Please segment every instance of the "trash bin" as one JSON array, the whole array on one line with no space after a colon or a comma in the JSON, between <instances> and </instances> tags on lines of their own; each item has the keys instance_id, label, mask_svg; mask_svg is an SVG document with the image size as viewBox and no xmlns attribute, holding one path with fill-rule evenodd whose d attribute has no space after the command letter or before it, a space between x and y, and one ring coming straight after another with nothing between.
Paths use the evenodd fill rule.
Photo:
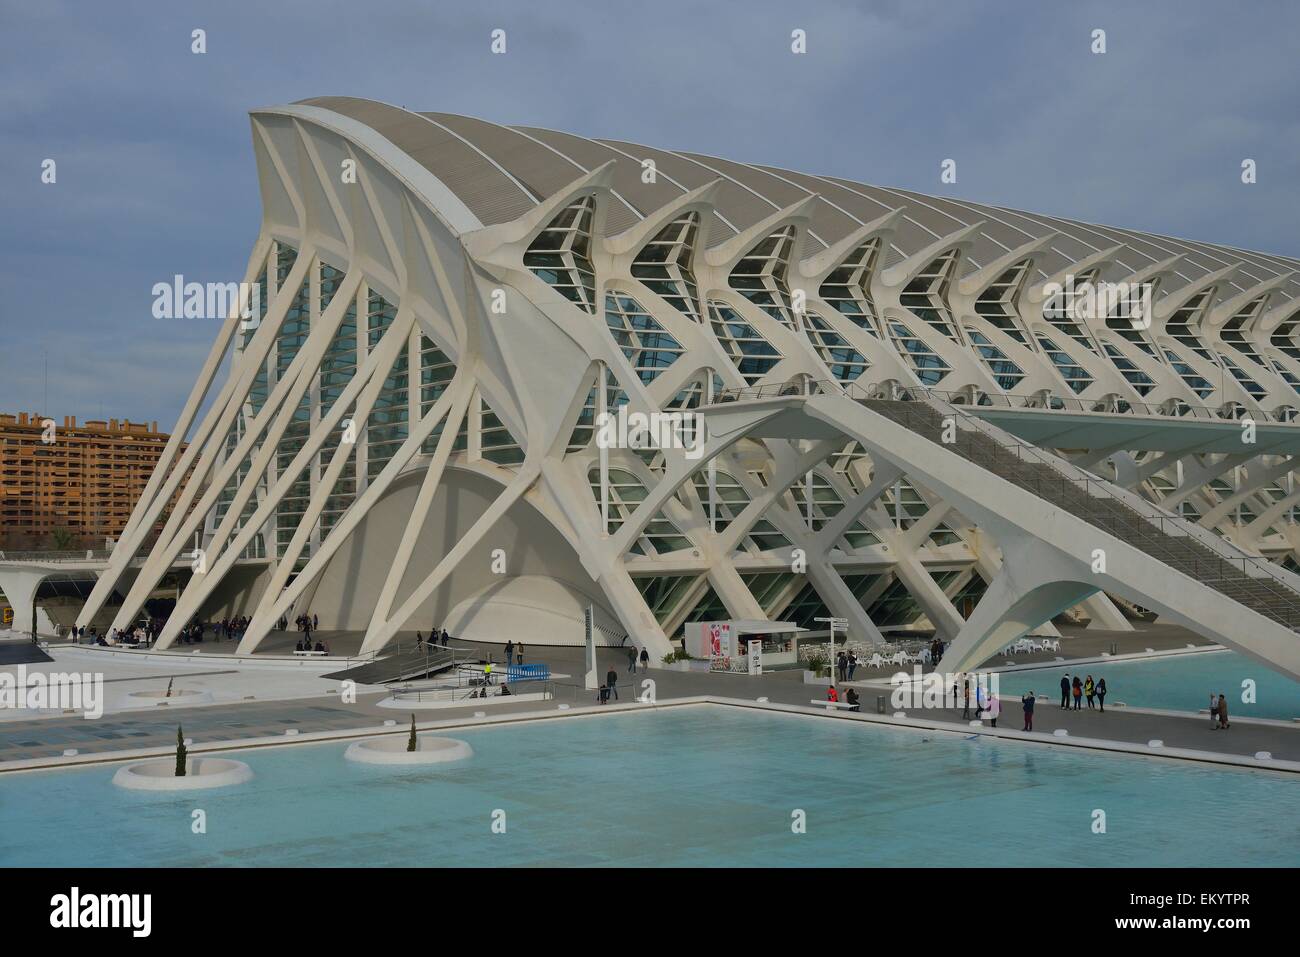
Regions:
<instances>
[{"instance_id":1,"label":"trash bin","mask_svg":"<svg viewBox=\"0 0 1300 957\"><path fill-rule=\"evenodd\" d=\"M882 695L877 695L876 702L876 712L879 714L886 714L886 697Z\"/></svg>"}]
</instances>

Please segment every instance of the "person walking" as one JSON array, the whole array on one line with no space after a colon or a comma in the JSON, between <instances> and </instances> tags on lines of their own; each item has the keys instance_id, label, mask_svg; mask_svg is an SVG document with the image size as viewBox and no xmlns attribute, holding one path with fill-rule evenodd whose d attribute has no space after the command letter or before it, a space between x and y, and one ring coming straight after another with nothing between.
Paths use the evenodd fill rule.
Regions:
<instances>
[{"instance_id":1,"label":"person walking","mask_svg":"<svg viewBox=\"0 0 1300 957\"><path fill-rule=\"evenodd\" d=\"M964 704L962 718L968 720L971 718L970 711L970 684L968 679L963 684L963 698Z\"/></svg>"},{"instance_id":2,"label":"person walking","mask_svg":"<svg viewBox=\"0 0 1300 957\"><path fill-rule=\"evenodd\" d=\"M524 646L521 640L515 647L517 660L517 664L522 665L524 662Z\"/></svg>"},{"instance_id":3,"label":"person walking","mask_svg":"<svg viewBox=\"0 0 1300 957\"><path fill-rule=\"evenodd\" d=\"M641 648L639 661L640 660L642 674L645 673L648 668L648 662L649 658L648 651L645 647Z\"/></svg>"},{"instance_id":4,"label":"person walking","mask_svg":"<svg viewBox=\"0 0 1300 957\"><path fill-rule=\"evenodd\" d=\"M858 660L854 652L849 652L847 659L847 680L851 681L853 680L855 671L858 664Z\"/></svg>"},{"instance_id":5,"label":"person walking","mask_svg":"<svg viewBox=\"0 0 1300 957\"><path fill-rule=\"evenodd\" d=\"M1230 726L1228 720L1228 707L1225 695L1220 693L1217 703L1218 716L1219 720L1219 728L1227 730Z\"/></svg>"},{"instance_id":6,"label":"person walking","mask_svg":"<svg viewBox=\"0 0 1300 957\"><path fill-rule=\"evenodd\" d=\"M838 679L841 683L846 680L847 672L847 655L842 651L837 654L836 664L836 668Z\"/></svg>"},{"instance_id":7,"label":"person walking","mask_svg":"<svg viewBox=\"0 0 1300 957\"><path fill-rule=\"evenodd\" d=\"M1096 691L1099 703L1099 711L1104 713L1104 702L1107 692L1106 680L1102 677L1097 680Z\"/></svg>"},{"instance_id":8,"label":"person walking","mask_svg":"<svg viewBox=\"0 0 1300 957\"><path fill-rule=\"evenodd\" d=\"M1211 721L1211 730L1218 729L1219 725L1218 708L1218 700L1214 692L1210 692L1209 713Z\"/></svg>"},{"instance_id":9,"label":"person walking","mask_svg":"<svg viewBox=\"0 0 1300 957\"><path fill-rule=\"evenodd\" d=\"M995 695L990 694L988 701L987 712L990 721L991 727L996 728L1001 706L999 698Z\"/></svg>"},{"instance_id":10,"label":"person walking","mask_svg":"<svg viewBox=\"0 0 1300 957\"><path fill-rule=\"evenodd\" d=\"M1062 678L1060 683L1061 695L1061 701L1060 706L1062 710L1069 710L1070 681L1070 677L1067 672Z\"/></svg>"},{"instance_id":11,"label":"person walking","mask_svg":"<svg viewBox=\"0 0 1300 957\"><path fill-rule=\"evenodd\" d=\"M1033 717L1035 698L1034 692L1032 690L1026 695L1022 696L1022 708L1024 715L1024 722L1023 731L1028 732L1032 732Z\"/></svg>"},{"instance_id":12,"label":"person walking","mask_svg":"<svg viewBox=\"0 0 1300 957\"><path fill-rule=\"evenodd\" d=\"M509 639L504 649L505 653L505 661L507 665L513 661L514 645L513 639Z\"/></svg>"},{"instance_id":13,"label":"person walking","mask_svg":"<svg viewBox=\"0 0 1300 957\"><path fill-rule=\"evenodd\" d=\"M637 660L637 652L635 647L630 647L627 655L628 665L628 672L632 674L636 674Z\"/></svg>"},{"instance_id":14,"label":"person walking","mask_svg":"<svg viewBox=\"0 0 1300 957\"><path fill-rule=\"evenodd\" d=\"M607 673L606 678L606 684L615 700L618 700L617 683L617 672L612 666Z\"/></svg>"},{"instance_id":15,"label":"person walking","mask_svg":"<svg viewBox=\"0 0 1300 957\"><path fill-rule=\"evenodd\" d=\"M1087 675L1084 684L1084 693L1087 700L1088 709L1094 709L1095 685L1091 675Z\"/></svg>"}]
</instances>

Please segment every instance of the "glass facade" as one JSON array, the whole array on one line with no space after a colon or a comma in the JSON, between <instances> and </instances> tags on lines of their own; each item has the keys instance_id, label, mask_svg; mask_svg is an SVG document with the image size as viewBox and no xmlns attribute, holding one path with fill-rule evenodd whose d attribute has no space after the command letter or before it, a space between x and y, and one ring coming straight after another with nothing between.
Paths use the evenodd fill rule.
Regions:
<instances>
[{"instance_id":1,"label":"glass facade","mask_svg":"<svg viewBox=\"0 0 1300 957\"><path fill-rule=\"evenodd\" d=\"M592 223L595 207L595 198L589 195L579 199L564 209L532 242L523 257L524 265L566 299L588 312L596 314L595 271L590 256Z\"/></svg>"},{"instance_id":2,"label":"glass facade","mask_svg":"<svg viewBox=\"0 0 1300 957\"><path fill-rule=\"evenodd\" d=\"M1029 346L1030 342L1021 325L1016 306L1017 301L1029 274L1030 260L1025 260L1002 273L997 279L983 290L976 299L974 306L976 313L991 325L1023 345Z\"/></svg>"},{"instance_id":3,"label":"glass facade","mask_svg":"<svg viewBox=\"0 0 1300 957\"><path fill-rule=\"evenodd\" d=\"M959 254L958 250L952 250L929 264L907 284L900 296L900 303L920 319L957 344L961 341L948 304L949 287L955 270Z\"/></svg>"},{"instance_id":4,"label":"glass facade","mask_svg":"<svg viewBox=\"0 0 1300 957\"><path fill-rule=\"evenodd\" d=\"M710 323L716 338L748 385L752 385L770 371L782 358L781 354L756 330L732 308L724 302L713 300L709 302Z\"/></svg>"},{"instance_id":5,"label":"glass facade","mask_svg":"<svg viewBox=\"0 0 1300 957\"><path fill-rule=\"evenodd\" d=\"M931 387L938 385L951 371L950 367L920 338L901 321L894 320L887 323L890 339L899 353L906 361L922 384Z\"/></svg>"},{"instance_id":6,"label":"glass facade","mask_svg":"<svg viewBox=\"0 0 1300 957\"><path fill-rule=\"evenodd\" d=\"M994 380L1001 389L1009 391L1025 378L1024 372L984 335L973 328L967 328L967 334L976 352L980 357Z\"/></svg>"},{"instance_id":7,"label":"glass facade","mask_svg":"<svg viewBox=\"0 0 1300 957\"><path fill-rule=\"evenodd\" d=\"M409 378L408 369L408 346L404 344L385 378L379 393L367 417L365 435L367 458L367 479L372 480L379 475L408 437L409 416L408 397ZM367 297L367 350L374 351L396 317L397 307L373 289L369 289Z\"/></svg>"},{"instance_id":8,"label":"glass facade","mask_svg":"<svg viewBox=\"0 0 1300 957\"><path fill-rule=\"evenodd\" d=\"M605 295L605 319L612 337L629 361L642 382L649 385L685 351L681 346L636 300L624 294L615 292Z\"/></svg>"},{"instance_id":9,"label":"glass facade","mask_svg":"<svg viewBox=\"0 0 1300 957\"><path fill-rule=\"evenodd\" d=\"M1068 387L1075 393L1082 393L1096 380L1066 352L1057 346L1053 340L1041 334L1037 338L1040 346Z\"/></svg>"},{"instance_id":10,"label":"glass facade","mask_svg":"<svg viewBox=\"0 0 1300 957\"><path fill-rule=\"evenodd\" d=\"M814 349L834 379L839 382L846 383L855 380L868 369L869 363L863 355L851 346L847 340L832 328L828 322L816 313L809 311L804 316L806 334Z\"/></svg>"},{"instance_id":11,"label":"glass facade","mask_svg":"<svg viewBox=\"0 0 1300 957\"><path fill-rule=\"evenodd\" d=\"M791 329L795 329L790 292L787 280L788 263L795 237L794 226L787 226L770 235L747 253L735 266L729 278L730 287L755 304L767 315Z\"/></svg>"},{"instance_id":12,"label":"glass facade","mask_svg":"<svg viewBox=\"0 0 1300 957\"><path fill-rule=\"evenodd\" d=\"M856 248L848 258L828 274L820 287L818 294L820 298L850 320L876 337L880 336L878 313L870 292L870 286L879 256L880 239L871 239Z\"/></svg>"},{"instance_id":13,"label":"glass facade","mask_svg":"<svg viewBox=\"0 0 1300 957\"><path fill-rule=\"evenodd\" d=\"M692 266L699 229L699 213L691 212L669 224L640 250L631 266L631 274L650 290L658 294L675 309L696 322L701 322L698 290L692 272Z\"/></svg>"}]
</instances>

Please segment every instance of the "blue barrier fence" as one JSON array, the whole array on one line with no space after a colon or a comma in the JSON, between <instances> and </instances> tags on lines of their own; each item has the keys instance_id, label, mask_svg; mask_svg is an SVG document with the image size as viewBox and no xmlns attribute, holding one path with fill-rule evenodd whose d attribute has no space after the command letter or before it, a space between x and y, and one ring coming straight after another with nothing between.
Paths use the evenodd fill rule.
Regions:
<instances>
[{"instance_id":1,"label":"blue barrier fence","mask_svg":"<svg viewBox=\"0 0 1300 957\"><path fill-rule=\"evenodd\" d=\"M549 665L542 663L516 665L506 666L506 682L540 680L549 680L551 676Z\"/></svg>"}]
</instances>

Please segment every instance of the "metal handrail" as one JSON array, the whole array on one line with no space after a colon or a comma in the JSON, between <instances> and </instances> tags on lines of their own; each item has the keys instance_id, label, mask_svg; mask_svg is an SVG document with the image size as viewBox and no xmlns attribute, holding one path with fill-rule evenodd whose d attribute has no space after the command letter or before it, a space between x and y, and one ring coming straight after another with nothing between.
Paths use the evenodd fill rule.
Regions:
<instances>
[{"instance_id":1,"label":"metal handrail","mask_svg":"<svg viewBox=\"0 0 1300 957\"><path fill-rule=\"evenodd\" d=\"M83 549L80 550L26 551L0 550L0 562L16 562L71 563L91 561L106 561L111 555L113 550L97 549Z\"/></svg>"},{"instance_id":2,"label":"metal handrail","mask_svg":"<svg viewBox=\"0 0 1300 957\"><path fill-rule=\"evenodd\" d=\"M521 685L537 684L541 686L541 692L549 698L553 696L550 679L536 681L528 680L496 684L459 684L455 686L441 686L425 688L403 687L391 684L386 686L391 696L396 700L420 702L427 700L469 701L474 699L485 700L480 698L480 694L484 689L501 688L509 684L513 689ZM487 697L513 697L518 695L536 693L532 691L512 691L507 695L495 694Z\"/></svg>"},{"instance_id":3,"label":"metal handrail","mask_svg":"<svg viewBox=\"0 0 1300 957\"><path fill-rule=\"evenodd\" d=\"M858 399L912 399L917 393L949 404L978 409L1001 407L1039 412L1072 412L1109 415L1137 414L1170 418L1194 418L1221 421L1237 421L1256 418L1250 411L1236 402L1217 409L1172 399L1158 405L1116 397L1114 401L1085 400L1073 397L1051 396L1045 400L1039 395L1023 396L999 393L941 390L923 386L893 386L887 389L881 384L844 383L834 379L805 379L726 389L719 392L715 402L723 403L745 399L779 398L804 395L842 393ZM1258 410L1258 418L1274 424L1300 426L1300 418L1293 409L1286 408L1283 419L1263 409Z\"/></svg>"}]
</instances>

